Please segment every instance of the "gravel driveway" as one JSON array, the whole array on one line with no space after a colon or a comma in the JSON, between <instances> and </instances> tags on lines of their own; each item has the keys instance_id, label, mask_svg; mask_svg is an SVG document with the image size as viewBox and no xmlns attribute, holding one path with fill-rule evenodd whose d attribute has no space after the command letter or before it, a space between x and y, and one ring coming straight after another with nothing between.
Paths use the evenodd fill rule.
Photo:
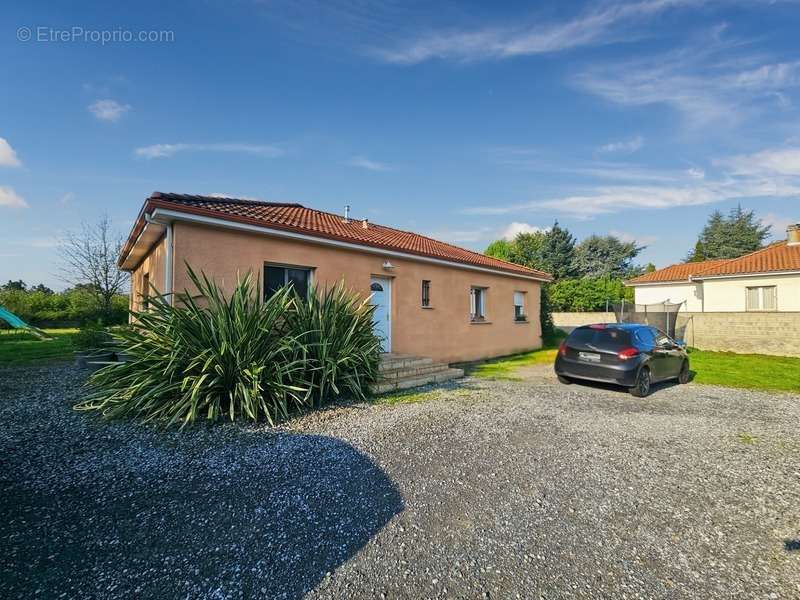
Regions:
<instances>
[{"instance_id":1,"label":"gravel driveway","mask_svg":"<svg viewBox=\"0 0 800 600\"><path fill-rule=\"evenodd\" d=\"M521 382L470 380L421 396L418 403L343 406L298 419L280 430L229 425L165 433L135 424L106 424L69 408L80 395L81 374L67 366L0 370L0 597L129 598L368 598L373 597L544 598L800 598L800 397L692 385L663 387L644 401L605 387L558 386L544 375Z\"/></svg>"}]
</instances>

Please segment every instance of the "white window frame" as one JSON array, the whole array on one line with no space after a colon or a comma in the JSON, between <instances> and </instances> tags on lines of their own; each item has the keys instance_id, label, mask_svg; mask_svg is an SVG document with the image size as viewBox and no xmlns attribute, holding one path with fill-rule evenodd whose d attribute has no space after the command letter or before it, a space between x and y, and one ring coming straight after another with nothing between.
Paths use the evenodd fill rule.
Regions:
<instances>
[{"instance_id":1,"label":"white window frame","mask_svg":"<svg viewBox=\"0 0 800 600\"><path fill-rule=\"evenodd\" d=\"M308 288L310 289L314 283L315 268L310 266L281 263L265 262L262 269L262 275L264 279L263 284L263 288L261 295L261 300L266 301L266 267L280 268L284 270L284 285L288 285L288 270L297 270L308 271Z\"/></svg>"},{"instance_id":2,"label":"white window frame","mask_svg":"<svg viewBox=\"0 0 800 600\"><path fill-rule=\"evenodd\" d=\"M528 316L526 307L527 303L527 292L517 290L513 292L514 320L516 322L525 322L528 320ZM520 308L519 314L517 314L517 309L518 305Z\"/></svg>"},{"instance_id":3,"label":"white window frame","mask_svg":"<svg viewBox=\"0 0 800 600\"><path fill-rule=\"evenodd\" d=\"M770 286L747 286L745 290L745 310L748 312L775 312L778 310L777 287L775 284ZM771 301L772 307L766 308L767 303L768 294L771 295ZM752 306L751 301L751 294L755 294L756 306Z\"/></svg>"},{"instance_id":4,"label":"white window frame","mask_svg":"<svg viewBox=\"0 0 800 600\"><path fill-rule=\"evenodd\" d=\"M470 322L486 322L486 297L488 288L477 286L471 286L470 291Z\"/></svg>"}]
</instances>

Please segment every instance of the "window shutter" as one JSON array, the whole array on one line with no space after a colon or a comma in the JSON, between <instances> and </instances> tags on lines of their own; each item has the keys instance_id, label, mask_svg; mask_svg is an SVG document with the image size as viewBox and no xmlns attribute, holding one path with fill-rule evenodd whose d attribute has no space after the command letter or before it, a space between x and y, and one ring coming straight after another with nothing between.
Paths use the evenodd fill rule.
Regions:
<instances>
[{"instance_id":1,"label":"window shutter","mask_svg":"<svg viewBox=\"0 0 800 600\"><path fill-rule=\"evenodd\" d=\"M746 288L746 310L750 311L759 310L760 289L755 287L751 288Z\"/></svg>"},{"instance_id":2,"label":"window shutter","mask_svg":"<svg viewBox=\"0 0 800 600\"><path fill-rule=\"evenodd\" d=\"M774 311L777 309L776 294L776 287L762 287L763 293L763 310L770 311Z\"/></svg>"},{"instance_id":3,"label":"window shutter","mask_svg":"<svg viewBox=\"0 0 800 600\"><path fill-rule=\"evenodd\" d=\"M517 306L524 307L524 294L521 292L514 292L514 305Z\"/></svg>"},{"instance_id":4,"label":"window shutter","mask_svg":"<svg viewBox=\"0 0 800 600\"><path fill-rule=\"evenodd\" d=\"M470 290L470 315L473 320L476 316L477 312L476 307L477 309L476 303L477 305L476 298L476 291L474 288Z\"/></svg>"}]
</instances>

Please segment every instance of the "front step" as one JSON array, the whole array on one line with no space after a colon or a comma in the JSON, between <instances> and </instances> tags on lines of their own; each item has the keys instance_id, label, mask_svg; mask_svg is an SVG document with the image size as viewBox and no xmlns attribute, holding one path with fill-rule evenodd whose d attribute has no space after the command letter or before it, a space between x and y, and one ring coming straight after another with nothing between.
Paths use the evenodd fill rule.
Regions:
<instances>
[{"instance_id":1,"label":"front step","mask_svg":"<svg viewBox=\"0 0 800 600\"><path fill-rule=\"evenodd\" d=\"M410 355L386 354L382 356L379 368L380 379L370 387L372 394L378 394L417 387L433 383L438 383L462 377L464 374L463 369L451 368L445 363L434 363L430 357L421 357Z\"/></svg>"}]
</instances>

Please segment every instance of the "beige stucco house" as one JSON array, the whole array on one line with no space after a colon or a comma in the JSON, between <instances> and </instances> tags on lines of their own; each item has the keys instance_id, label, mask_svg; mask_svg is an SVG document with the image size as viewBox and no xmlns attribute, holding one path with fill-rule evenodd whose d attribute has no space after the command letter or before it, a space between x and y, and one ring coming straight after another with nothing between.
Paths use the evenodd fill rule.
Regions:
<instances>
[{"instance_id":1,"label":"beige stucco house","mask_svg":"<svg viewBox=\"0 0 800 600\"><path fill-rule=\"evenodd\" d=\"M270 295L277 287L291 282L301 292L310 284L331 285L343 279L348 288L370 298L376 306L375 332L382 338L385 351L423 356L450 363L510 354L542 346L539 318L540 285L552 278L545 273L502 261L417 234L292 204L155 192L145 201L121 254L119 265L132 274L131 307L140 310L150 288L171 296L186 290L192 293L184 264L213 278L228 291L246 271L258 276L261 296Z\"/></svg>"},{"instance_id":2,"label":"beige stucco house","mask_svg":"<svg viewBox=\"0 0 800 600\"><path fill-rule=\"evenodd\" d=\"M631 280L626 284L635 288L635 300L637 304L651 304L664 302L685 303L682 310L689 312L800 312L800 225L793 225L788 228L786 239L736 259L707 261L674 265L641 276Z\"/></svg>"}]
</instances>

